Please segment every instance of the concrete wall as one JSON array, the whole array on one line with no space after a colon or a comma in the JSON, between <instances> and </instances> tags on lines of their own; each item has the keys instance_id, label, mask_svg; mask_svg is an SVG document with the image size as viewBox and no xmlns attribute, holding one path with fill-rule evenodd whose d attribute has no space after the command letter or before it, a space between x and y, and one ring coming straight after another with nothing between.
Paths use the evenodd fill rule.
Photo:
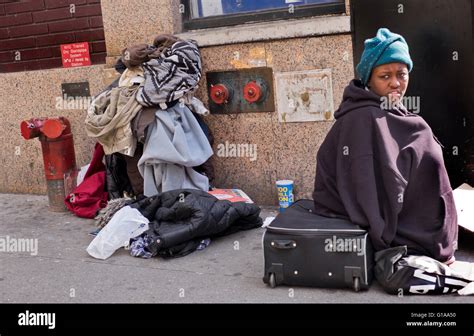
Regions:
<instances>
[{"instance_id":1,"label":"concrete wall","mask_svg":"<svg viewBox=\"0 0 474 336\"><path fill-rule=\"evenodd\" d=\"M326 134L332 125L332 122L279 123L277 112L230 115L211 115L206 119L214 133L216 144L228 142L236 144L249 143L257 145L257 160L252 162L247 158L223 158L215 156L213 160L217 173L216 185L224 187L239 187L248 192L251 197L264 204L274 204L277 199L275 181L279 179L291 179L295 181L296 198L311 197L314 182L316 153ZM204 71L232 69L239 65L233 59L234 52L239 52L242 64L248 62L259 49L264 51L266 65L273 68L274 72L331 68L333 72L334 107L338 105L342 97L343 90L352 76L352 56L344 59L344 55L352 55L351 50L350 36L346 35L313 38L302 38L268 42L209 47L203 48ZM202 87L198 93L203 101L207 101L207 92Z\"/></svg>"},{"instance_id":2,"label":"concrete wall","mask_svg":"<svg viewBox=\"0 0 474 336\"><path fill-rule=\"evenodd\" d=\"M70 120L74 137L77 163L81 166L89 162L94 142L87 137L83 124L86 114L86 110L56 110L56 97L62 97L61 83L89 81L92 93L97 92L103 87L103 64L89 67L61 69L9 73L0 75L0 124L0 142L2 146L0 153L0 191L12 193L28 193L41 194L46 193L41 147L38 139L24 140L20 134L20 121L35 117L44 117L65 116Z\"/></svg>"},{"instance_id":3,"label":"concrete wall","mask_svg":"<svg viewBox=\"0 0 474 336\"><path fill-rule=\"evenodd\" d=\"M86 136L82 125L86 111L55 111L53 102L56 96L60 96L60 82L89 80L92 93L97 92L117 75L111 67L121 50L130 44L147 42L151 43L154 36L160 33L180 33L178 1L150 0L131 1L125 0L102 0L102 10L107 50L107 65L72 69L61 69L0 75L0 112L3 116L0 124L5 131L0 136L5 148L0 154L2 173L0 177L0 192L45 193L40 147L37 140L24 141L19 134L19 121L34 116L48 116L61 114L71 119L76 143L76 154L79 165L87 164L93 144ZM257 160L252 162L247 158L226 158L214 156L213 160L217 176L215 185L219 187L237 187L243 189L259 204L277 204L276 188L274 184L277 179L295 179L296 198L311 197L315 172L315 158L318 149L333 122L279 123L275 112L236 115L212 115L205 118L215 135L215 148L220 142L257 144ZM339 105L344 87L353 76L352 51L351 37L349 31L338 31L338 27L327 30L330 35L320 36L325 34L321 26L325 21L318 19L316 27L309 33L300 34L295 38L274 39L276 37L259 38L257 29L248 41L244 39L238 43L231 42L226 44L207 42L201 44L204 72L215 70L228 70L241 67L251 67L256 57L260 57L260 63L273 68L274 73L287 71L331 68L332 72L334 108ZM197 96L207 103L206 81L203 77ZM223 28L207 34L225 33L234 28ZM205 39L206 32L201 32L198 41ZM20 146L21 154L15 155L16 146ZM235 52L239 52L240 58L235 60Z\"/></svg>"}]
</instances>

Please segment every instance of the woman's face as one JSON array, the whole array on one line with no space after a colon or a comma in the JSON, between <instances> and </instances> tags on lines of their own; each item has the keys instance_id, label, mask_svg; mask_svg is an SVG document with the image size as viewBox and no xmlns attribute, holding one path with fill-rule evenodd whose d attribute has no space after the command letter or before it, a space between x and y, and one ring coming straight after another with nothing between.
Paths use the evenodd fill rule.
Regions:
<instances>
[{"instance_id":1,"label":"woman's face","mask_svg":"<svg viewBox=\"0 0 474 336\"><path fill-rule=\"evenodd\" d=\"M382 97L388 97L391 101L396 100L396 101L401 100L406 92L409 80L409 75L407 65L402 63L390 63L378 66L373 69L368 85L371 91Z\"/></svg>"}]
</instances>

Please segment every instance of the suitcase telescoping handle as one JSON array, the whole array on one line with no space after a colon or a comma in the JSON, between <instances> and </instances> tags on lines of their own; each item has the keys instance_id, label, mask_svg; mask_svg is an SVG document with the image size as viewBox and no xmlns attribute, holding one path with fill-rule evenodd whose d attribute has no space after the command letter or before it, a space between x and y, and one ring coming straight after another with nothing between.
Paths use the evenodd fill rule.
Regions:
<instances>
[{"instance_id":1,"label":"suitcase telescoping handle","mask_svg":"<svg viewBox=\"0 0 474 336\"><path fill-rule=\"evenodd\" d=\"M296 248L296 242L292 240L274 240L271 242L271 246L278 249L291 249Z\"/></svg>"}]
</instances>

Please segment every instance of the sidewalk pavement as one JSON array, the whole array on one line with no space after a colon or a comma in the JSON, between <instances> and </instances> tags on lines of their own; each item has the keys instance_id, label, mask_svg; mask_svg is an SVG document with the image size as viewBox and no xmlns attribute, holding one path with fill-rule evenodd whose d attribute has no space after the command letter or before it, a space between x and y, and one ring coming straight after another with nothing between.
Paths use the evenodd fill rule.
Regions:
<instances>
[{"instance_id":1,"label":"sidewalk pavement","mask_svg":"<svg viewBox=\"0 0 474 336\"><path fill-rule=\"evenodd\" d=\"M123 248L105 261L97 260L87 255L86 248L93 238L89 233L96 230L92 220L81 219L69 213L54 213L48 211L48 201L46 196L0 194L0 235L12 238L38 238L38 255L27 253L0 252L0 303L207 303L474 303L474 296L464 297L454 294L442 296L409 296L399 297L386 294L376 282L366 291L356 293L349 289L290 288L282 286L272 289L263 283L263 253L261 243L263 228L241 232L211 241L210 247L181 258L166 260L160 258L144 259L131 257ZM460 249L456 256L458 260L474 262L474 235L463 234L460 240ZM265 207L262 212L262 218L276 215L276 208Z\"/></svg>"}]
</instances>

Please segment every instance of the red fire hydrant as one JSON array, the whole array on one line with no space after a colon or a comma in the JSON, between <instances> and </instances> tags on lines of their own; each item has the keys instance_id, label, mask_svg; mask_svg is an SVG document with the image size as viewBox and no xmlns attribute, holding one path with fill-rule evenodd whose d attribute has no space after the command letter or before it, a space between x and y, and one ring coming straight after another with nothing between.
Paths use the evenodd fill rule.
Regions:
<instances>
[{"instance_id":1,"label":"red fire hydrant","mask_svg":"<svg viewBox=\"0 0 474 336\"><path fill-rule=\"evenodd\" d=\"M65 194L65 181L71 181L77 172L73 138L69 121L63 117L56 118L34 118L27 121L22 121L20 127L22 137L28 140L38 137L41 143L43 156L45 176L46 178L49 203L49 208L51 211L62 212L67 210L64 204ZM68 186L70 188L75 186Z\"/></svg>"}]
</instances>

